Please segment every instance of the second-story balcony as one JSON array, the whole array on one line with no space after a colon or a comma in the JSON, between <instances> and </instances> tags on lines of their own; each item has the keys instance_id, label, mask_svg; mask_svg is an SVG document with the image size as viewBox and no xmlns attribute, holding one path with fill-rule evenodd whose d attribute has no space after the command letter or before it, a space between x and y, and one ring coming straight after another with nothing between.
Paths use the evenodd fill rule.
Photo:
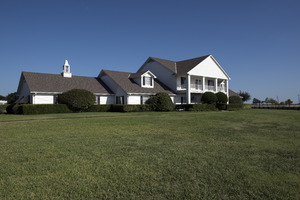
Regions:
<instances>
[{"instance_id":1,"label":"second-story balcony","mask_svg":"<svg viewBox=\"0 0 300 200\"><path fill-rule=\"evenodd\" d=\"M213 92L215 93L220 91L226 93L227 91L227 87L225 83L225 80L219 79L208 78L200 77L195 77L195 76L190 78L189 91L195 93L203 93L209 91L209 92ZM177 82L177 91L187 91L187 79L184 77L180 77Z\"/></svg>"},{"instance_id":2,"label":"second-story balcony","mask_svg":"<svg viewBox=\"0 0 300 200\"><path fill-rule=\"evenodd\" d=\"M206 84L204 89L202 84L196 84L192 83L191 85L190 83L190 88L193 93L193 91L196 92L207 92L205 91L217 92L221 91L222 92L227 92L226 87L217 86L217 91L215 86L208 85ZM181 90L186 90L186 88L187 88L185 84L182 84L176 89Z\"/></svg>"}]
</instances>

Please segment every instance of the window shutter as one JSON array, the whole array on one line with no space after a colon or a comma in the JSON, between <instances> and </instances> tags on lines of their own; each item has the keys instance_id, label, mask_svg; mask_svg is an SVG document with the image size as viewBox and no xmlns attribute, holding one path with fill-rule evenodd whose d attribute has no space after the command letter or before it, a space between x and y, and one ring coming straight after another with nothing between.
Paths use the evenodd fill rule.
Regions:
<instances>
[{"instance_id":1,"label":"window shutter","mask_svg":"<svg viewBox=\"0 0 300 200\"><path fill-rule=\"evenodd\" d=\"M153 79L154 78L150 77L150 86L154 85L153 84Z\"/></svg>"},{"instance_id":2,"label":"window shutter","mask_svg":"<svg viewBox=\"0 0 300 200\"><path fill-rule=\"evenodd\" d=\"M143 76L143 85L145 85L145 76Z\"/></svg>"}]
</instances>

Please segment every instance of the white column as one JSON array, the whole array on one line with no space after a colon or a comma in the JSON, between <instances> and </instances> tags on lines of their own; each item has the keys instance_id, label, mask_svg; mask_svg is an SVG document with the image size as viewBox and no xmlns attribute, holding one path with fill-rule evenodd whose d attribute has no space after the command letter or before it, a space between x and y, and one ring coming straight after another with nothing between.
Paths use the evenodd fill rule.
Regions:
<instances>
[{"instance_id":1,"label":"white column","mask_svg":"<svg viewBox=\"0 0 300 200\"><path fill-rule=\"evenodd\" d=\"M32 94L32 104L35 104L35 94Z\"/></svg>"},{"instance_id":2,"label":"white column","mask_svg":"<svg viewBox=\"0 0 300 200\"><path fill-rule=\"evenodd\" d=\"M191 99L190 86L191 78L189 74L187 77L187 81L186 96L186 103L189 104L191 103Z\"/></svg>"},{"instance_id":3,"label":"white column","mask_svg":"<svg viewBox=\"0 0 300 200\"><path fill-rule=\"evenodd\" d=\"M218 79L216 77L215 82L215 92L217 92L218 86Z\"/></svg>"},{"instance_id":4,"label":"white column","mask_svg":"<svg viewBox=\"0 0 300 200\"><path fill-rule=\"evenodd\" d=\"M202 90L205 91L205 77L202 77Z\"/></svg>"},{"instance_id":5,"label":"white column","mask_svg":"<svg viewBox=\"0 0 300 200\"><path fill-rule=\"evenodd\" d=\"M229 104L229 80L227 78L226 83L226 90L228 99L227 103Z\"/></svg>"}]
</instances>

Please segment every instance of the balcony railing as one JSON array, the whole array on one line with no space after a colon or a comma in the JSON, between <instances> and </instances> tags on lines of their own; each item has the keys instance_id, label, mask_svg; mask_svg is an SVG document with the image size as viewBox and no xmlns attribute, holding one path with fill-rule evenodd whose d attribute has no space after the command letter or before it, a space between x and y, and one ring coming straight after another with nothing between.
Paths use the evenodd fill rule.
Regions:
<instances>
[{"instance_id":1,"label":"balcony railing","mask_svg":"<svg viewBox=\"0 0 300 200\"><path fill-rule=\"evenodd\" d=\"M227 88L223 87L218 86L218 91L225 92L227 90L225 89Z\"/></svg>"},{"instance_id":2,"label":"balcony railing","mask_svg":"<svg viewBox=\"0 0 300 200\"><path fill-rule=\"evenodd\" d=\"M213 86L205 85L205 89L208 90L215 91L215 86Z\"/></svg>"},{"instance_id":3,"label":"balcony railing","mask_svg":"<svg viewBox=\"0 0 300 200\"><path fill-rule=\"evenodd\" d=\"M221 91L221 92L225 92L227 91L226 87L223 87L217 86L217 91L216 90L215 86L213 86L205 85L205 87L204 89L202 84L198 85L200 84L191 83L190 85L190 89L194 91L212 91L217 92ZM180 84L178 88L176 89L181 90L185 90L186 88L186 84Z\"/></svg>"},{"instance_id":4,"label":"balcony railing","mask_svg":"<svg viewBox=\"0 0 300 200\"><path fill-rule=\"evenodd\" d=\"M203 88L202 84L197 84L194 83L190 84L191 89L194 90L203 90Z\"/></svg>"}]
</instances>

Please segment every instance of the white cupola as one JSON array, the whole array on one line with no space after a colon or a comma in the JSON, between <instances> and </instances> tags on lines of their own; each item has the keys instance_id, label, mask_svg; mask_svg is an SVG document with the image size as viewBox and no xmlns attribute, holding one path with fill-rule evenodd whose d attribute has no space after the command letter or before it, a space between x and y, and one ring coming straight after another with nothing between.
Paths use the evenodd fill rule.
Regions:
<instances>
[{"instance_id":1,"label":"white cupola","mask_svg":"<svg viewBox=\"0 0 300 200\"><path fill-rule=\"evenodd\" d=\"M63 66L63 69L62 76L67 78L71 78L72 77L72 73L70 71L70 65L69 65L67 60L65 60L65 62Z\"/></svg>"}]
</instances>

